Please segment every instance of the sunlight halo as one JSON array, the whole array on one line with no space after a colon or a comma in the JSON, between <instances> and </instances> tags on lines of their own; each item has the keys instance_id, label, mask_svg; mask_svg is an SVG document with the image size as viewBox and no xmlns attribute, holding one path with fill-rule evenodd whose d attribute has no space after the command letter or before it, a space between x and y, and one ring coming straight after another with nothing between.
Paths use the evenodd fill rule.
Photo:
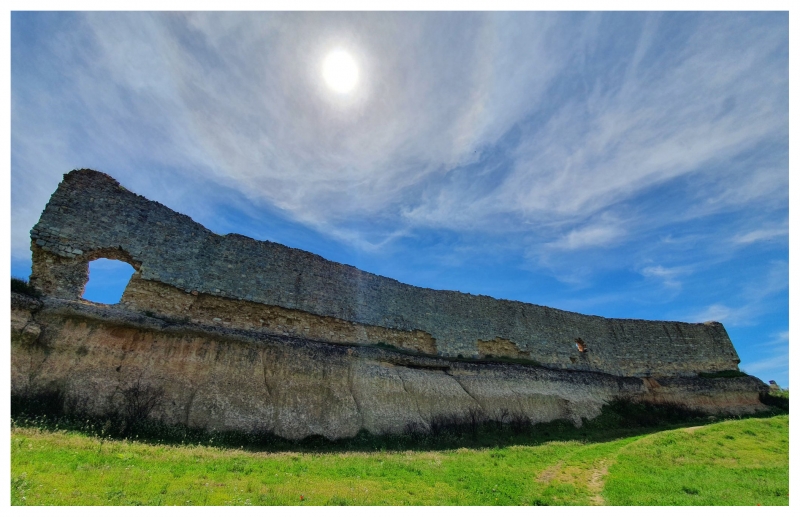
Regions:
<instances>
[{"instance_id":1,"label":"sunlight halo","mask_svg":"<svg viewBox=\"0 0 800 517\"><path fill-rule=\"evenodd\" d=\"M347 93L353 90L357 84L359 79L359 71L357 63L349 53L343 50L334 50L327 55L323 64L323 77L328 87L338 93Z\"/></svg>"}]
</instances>

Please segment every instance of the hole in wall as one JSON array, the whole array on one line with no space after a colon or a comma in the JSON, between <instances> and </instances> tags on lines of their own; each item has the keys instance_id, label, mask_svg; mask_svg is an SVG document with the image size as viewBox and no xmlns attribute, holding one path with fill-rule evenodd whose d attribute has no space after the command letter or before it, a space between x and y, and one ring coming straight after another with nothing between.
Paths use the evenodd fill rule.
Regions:
<instances>
[{"instance_id":1,"label":"hole in wall","mask_svg":"<svg viewBox=\"0 0 800 517\"><path fill-rule=\"evenodd\" d=\"M130 264L117 260L101 258L89 262L89 279L85 287L82 298L93 302L109 304L115 304L119 302L135 270Z\"/></svg>"}]
</instances>

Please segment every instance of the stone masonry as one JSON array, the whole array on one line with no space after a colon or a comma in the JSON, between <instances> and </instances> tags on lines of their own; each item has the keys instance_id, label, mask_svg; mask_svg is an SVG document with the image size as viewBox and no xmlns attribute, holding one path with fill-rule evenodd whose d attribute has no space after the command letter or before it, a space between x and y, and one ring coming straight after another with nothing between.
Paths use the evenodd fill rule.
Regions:
<instances>
[{"instance_id":1,"label":"stone masonry","mask_svg":"<svg viewBox=\"0 0 800 517\"><path fill-rule=\"evenodd\" d=\"M31 283L48 296L69 300L79 300L88 279L88 262L98 258L112 258L130 263L136 271L122 300L127 307L173 315L214 320L215 303L234 314L237 307L248 307L241 317L230 319L227 324L242 328L258 327L274 333L278 326L322 340L335 331L342 341L374 341L445 357L477 357L491 355L528 359L547 367L636 377L695 376L699 373L738 369L738 357L722 324L715 322L699 324L607 318L584 315L526 303L416 287L327 260L315 254L235 234L217 235L183 215L129 191L105 173L83 169L67 173L31 232L33 260ZM573 343L580 337L588 347L587 353L577 353Z\"/></svg>"}]
</instances>

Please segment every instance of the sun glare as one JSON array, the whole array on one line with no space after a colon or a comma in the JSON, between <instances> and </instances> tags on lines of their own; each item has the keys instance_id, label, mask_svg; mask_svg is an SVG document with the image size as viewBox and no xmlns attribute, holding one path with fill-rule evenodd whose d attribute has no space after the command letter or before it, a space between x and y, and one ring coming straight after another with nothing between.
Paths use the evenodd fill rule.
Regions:
<instances>
[{"instance_id":1,"label":"sun glare","mask_svg":"<svg viewBox=\"0 0 800 517\"><path fill-rule=\"evenodd\" d=\"M359 78L359 72L357 64L350 54L342 50L336 50L327 55L323 64L323 76L329 88L339 93L349 93L356 85Z\"/></svg>"}]
</instances>

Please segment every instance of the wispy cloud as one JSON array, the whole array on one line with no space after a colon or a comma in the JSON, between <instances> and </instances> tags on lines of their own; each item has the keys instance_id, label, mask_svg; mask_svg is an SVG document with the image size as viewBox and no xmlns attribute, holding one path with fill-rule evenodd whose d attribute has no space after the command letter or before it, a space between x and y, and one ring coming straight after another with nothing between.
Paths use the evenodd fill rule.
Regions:
<instances>
[{"instance_id":1,"label":"wispy cloud","mask_svg":"<svg viewBox=\"0 0 800 517\"><path fill-rule=\"evenodd\" d=\"M742 321L749 321L751 314L750 306L744 306L736 308L732 308L722 304L712 304L700 312L688 318L690 321L703 322L711 321L720 322L725 322L729 325L741 324Z\"/></svg>"},{"instance_id":2,"label":"wispy cloud","mask_svg":"<svg viewBox=\"0 0 800 517\"><path fill-rule=\"evenodd\" d=\"M664 286L673 289L680 289L682 284L677 278L691 272L691 269L686 267L675 267L667 268L659 265L657 266L649 266L645 267L641 270L641 274L646 277L651 277L656 278L662 281Z\"/></svg>"},{"instance_id":3,"label":"wispy cloud","mask_svg":"<svg viewBox=\"0 0 800 517\"><path fill-rule=\"evenodd\" d=\"M710 163L723 161L769 138L785 138L788 118L783 96L760 96L764 83L754 72L757 68L773 77L781 77L774 88L786 88L784 62L774 60L765 62L758 57L774 53L785 34L767 32L760 29L742 35L739 21L734 17L716 23L709 18L696 26L697 32L683 36L669 54L662 54L651 48L659 27L645 24L638 42L621 62L628 63L619 76L593 76L585 94L570 98L549 116L546 123L527 127L515 152L517 157L513 172L480 208L516 212L545 221L555 218L585 218L657 184L691 174ZM782 178L766 176L772 182L754 189L752 184L739 185L734 192L743 194L742 199L726 198L731 202L746 202L753 193L783 186ZM764 181L765 175L752 175L753 181ZM716 181L725 182L726 178L717 175ZM645 60L640 56L654 54Z\"/></svg>"},{"instance_id":4,"label":"wispy cloud","mask_svg":"<svg viewBox=\"0 0 800 517\"><path fill-rule=\"evenodd\" d=\"M714 303L703 309L696 312L683 315L686 320L695 322L716 321L721 322L728 326L741 326L752 325L768 310L772 307L770 299L782 293L788 293L789 284L788 269L788 263L775 260L759 278L754 278L739 288L738 299L742 300L741 304L732 306L728 303Z\"/></svg>"},{"instance_id":5,"label":"wispy cloud","mask_svg":"<svg viewBox=\"0 0 800 517\"><path fill-rule=\"evenodd\" d=\"M626 21L639 36L624 39L610 52L604 48L611 15L431 13L264 13L242 16L236 14L90 13L63 20L51 16L52 40L40 51L52 57L48 77L30 75L17 65L13 95L13 159L53 178L37 189L28 186L19 172L14 175L15 189L34 194L31 205L42 205L57 176L76 165L105 168L147 195L154 188L134 173L138 167L175 168L237 189L253 201L277 207L293 219L356 243L359 235L342 230L342 224L366 216L381 220L387 236L419 226L527 232L534 224L554 248L567 251L608 242L636 230L593 226L588 219L658 184L698 172L704 165L724 161L769 139L786 137L787 78L784 59L774 56L786 42L786 33L758 18L735 15L693 16L663 53L661 41L676 28L670 17L631 15ZM349 48L360 62L364 82L356 95L343 101L324 89L318 69L325 52L334 46ZM757 189L745 184L735 193L774 193L786 174L781 172ZM507 140L509 164L497 171L488 150ZM36 213L14 204L15 227L31 226ZM43 87L24 92L25 85L47 83L61 78L60 99ZM752 202L726 191L710 205ZM65 128L60 120L79 114L74 127ZM84 139L82 147L65 146L74 136ZM36 158L43 149L53 157L46 163ZM14 248L23 247L24 239L15 233ZM130 163L130 169L118 171L120 160ZM607 65L592 69L593 60Z\"/></svg>"},{"instance_id":6,"label":"wispy cloud","mask_svg":"<svg viewBox=\"0 0 800 517\"><path fill-rule=\"evenodd\" d=\"M754 362L742 364L741 368L748 373L752 375L757 375L773 371L788 371L788 349L771 357Z\"/></svg>"},{"instance_id":7,"label":"wispy cloud","mask_svg":"<svg viewBox=\"0 0 800 517\"><path fill-rule=\"evenodd\" d=\"M754 230L736 235L732 239L733 243L747 245L762 241L775 239L788 236L789 230L788 221L776 227L767 228Z\"/></svg>"},{"instance_id":8,"label":"wispy cloud","mask_svg":"<svg viewBox=\"0 0 800 517\"><path fill-rule=\"evenodd\" d=\"M744 362L740 365L741 369L752 375L762 376L767 375L771 378L780 377L788 378L789 366L789 330L770 335L770 339L758 344L759 353L758 355L759 359ZM782 387L787 388L788 384Z\"/></svg>"},{"instance_id":9,"label":"wispy cloud","mask_svg":"<svg viewBox=\"0 0 800 517\"><path fill-rule=\"evenodd\" d=\"M615 224L592 223L583 227L571 230L565 235L557 240L547 245L548 249L569 250L575 250L583 248L612 245L620 242L624 237L625 233L624 229Z\"/></svg>"}]
</instances>

